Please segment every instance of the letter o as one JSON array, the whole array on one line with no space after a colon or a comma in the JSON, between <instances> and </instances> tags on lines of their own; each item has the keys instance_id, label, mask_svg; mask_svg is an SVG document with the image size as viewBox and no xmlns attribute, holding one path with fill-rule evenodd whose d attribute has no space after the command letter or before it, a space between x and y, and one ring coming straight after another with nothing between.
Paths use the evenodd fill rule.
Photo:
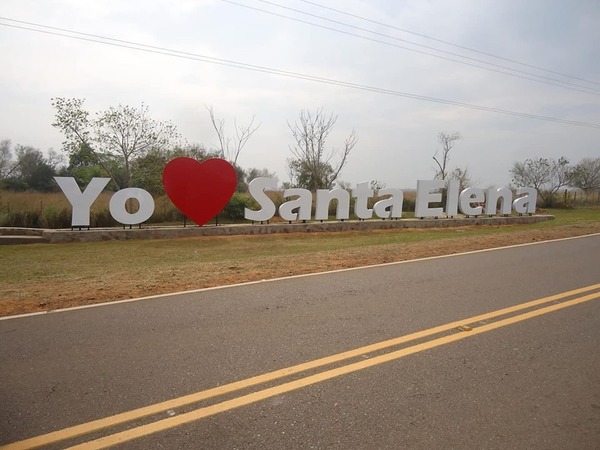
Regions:
<instances>
[{"instance_id":1,"label":"letter o","mask_svg":"<svg viewBox=\"0 0 600 450\"><path fill-rule=\"evenodd\" d=\"M126 225L131 225L143 223L151 217L154 212L155 206L154 200L148 191L138 188L126 188L115 193L110 200L109 205L110 215L117 221ZM129 213L126 209L126 201L132 198L139 202L139 210L135 213Z\"/></svg>"}]
</instances>

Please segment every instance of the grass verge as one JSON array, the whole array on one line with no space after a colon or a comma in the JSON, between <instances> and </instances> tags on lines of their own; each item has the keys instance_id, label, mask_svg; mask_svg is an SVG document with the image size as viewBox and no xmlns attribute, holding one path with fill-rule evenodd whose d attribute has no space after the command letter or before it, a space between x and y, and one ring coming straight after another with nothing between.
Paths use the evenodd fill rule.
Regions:
<instances>
[{"instance_id":1,"label":"grass verge","mask_svg":"<svg viewBox=\"0 0 600 450\"><path fill-rule=\"evenodd\" d=\"M2 316L60 308L256 280L412 259L600 232L600 208L570 210L549 210L556 220L533 225L518 225L498 227L478 226L449 229L389 230L354 232L188 238L167 240L126 241L62 244L40 244L0 247L0 312Z\"/></svg>"}]
</instances>

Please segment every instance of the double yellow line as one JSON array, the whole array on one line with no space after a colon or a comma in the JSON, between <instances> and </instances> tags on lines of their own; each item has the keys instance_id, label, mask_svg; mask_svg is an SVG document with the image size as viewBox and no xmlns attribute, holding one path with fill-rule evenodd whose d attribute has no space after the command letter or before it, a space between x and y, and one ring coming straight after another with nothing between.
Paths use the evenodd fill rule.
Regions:
<instances>
[{"instance_id":1,"label":"double yellow line","mask_svg":"<svg viewBox=\"0 0 600 450\"><path fill-rule=\"evenodd\" d=\"M329 369L224 401L118 432L71 447L75 449L97 449L109 447L162 431L311 385L463 339L559 310L600 298L600 292L588 293L600 289L600 283L586 287L573 290L442 325L293 366L184 396L38 436L3 446L1 450L11 450L36 448L75 438L142 419L146 417L167 412L209 399L285 378L293 375L389 349L413 341L443 334L439 337L396 350ZM493 319L498 319L488 323L482 323ZM555 302L548 306L541 306Z\"/></svg>"}]
</instances>

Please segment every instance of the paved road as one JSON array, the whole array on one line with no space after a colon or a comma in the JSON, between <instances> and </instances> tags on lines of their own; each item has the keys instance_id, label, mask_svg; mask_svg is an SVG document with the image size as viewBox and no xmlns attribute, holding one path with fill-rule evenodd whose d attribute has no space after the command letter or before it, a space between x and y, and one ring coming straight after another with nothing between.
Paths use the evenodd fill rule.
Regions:
<instances>
[{"instance_id":1,"label":"paved road","mask_svg":"<svg viewBox=\"0 0 600 450\"><path fill-rule=\"evenodd\" d=\"M42 443L53 441L48 433L82 424L86 436L57 442L47 448L62 448L122 432L119 439L130 439L118 448L240 448L360 448L459 448L588 449L600 448L600 285L600 246L600 235L542 244L246 285L119 304L0 321L0 445L39 436ZM281 372L285 369L358 348L356 353ZM416 340L386 342L378 349L361 347L408 335ZM90 422L105 418L110 428L98 432ZM513 306L515 311L463 320ZM161 404L145 418L138 408ZM519 306L540 298L538 305ZM252 379L260 373L271 379Z\"/></svg>"}]
</instances>

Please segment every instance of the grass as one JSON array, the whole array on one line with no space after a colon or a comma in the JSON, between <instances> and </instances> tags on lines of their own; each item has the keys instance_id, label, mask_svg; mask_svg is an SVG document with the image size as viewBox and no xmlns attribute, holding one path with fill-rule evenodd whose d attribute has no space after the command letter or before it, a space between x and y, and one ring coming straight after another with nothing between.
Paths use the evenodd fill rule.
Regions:
<instances>
[{"instance_id":1,"label":"grass","mask_svg":"<svg viewBox=\"0 0 600 450\"><path fill-rule=\"evenodd\" d=\"M280 256L293 257L341 250L445 239L454 239L467 236L518 232L523 230L556 228L561 226L595 222L600 222L600 209L552 210L555 220L532 225L519 225L503 227L471 227L458 230L444 228L431 230L377 231L245 236L203 237L166 240L144 240L57 244L40 244L24 246L2 246L0 252L4 263L0 269L0 282L7 283L29 280L33 278L82 277L101 269L110 272L119 271L137 272L154 269L158 266L165 267L214 262L231 261L238 263L265 257Z\"/></svg>"},{"instance_id":2,"label":"grass","mask_svg":"<svg viewBox=\"0 0 600 450\"><path fill-rule=\"evenodd\" d=\"M84 243L0 246L0 315L55 308L239 282L406 259L564 236L600 232L600 207L571 210L550 210L556 220L533 225L519 225L499 227L483 226L454 229L388 230L356 232L207 237L161 240L112 241Z\"/></svg>"}]
</instances>

